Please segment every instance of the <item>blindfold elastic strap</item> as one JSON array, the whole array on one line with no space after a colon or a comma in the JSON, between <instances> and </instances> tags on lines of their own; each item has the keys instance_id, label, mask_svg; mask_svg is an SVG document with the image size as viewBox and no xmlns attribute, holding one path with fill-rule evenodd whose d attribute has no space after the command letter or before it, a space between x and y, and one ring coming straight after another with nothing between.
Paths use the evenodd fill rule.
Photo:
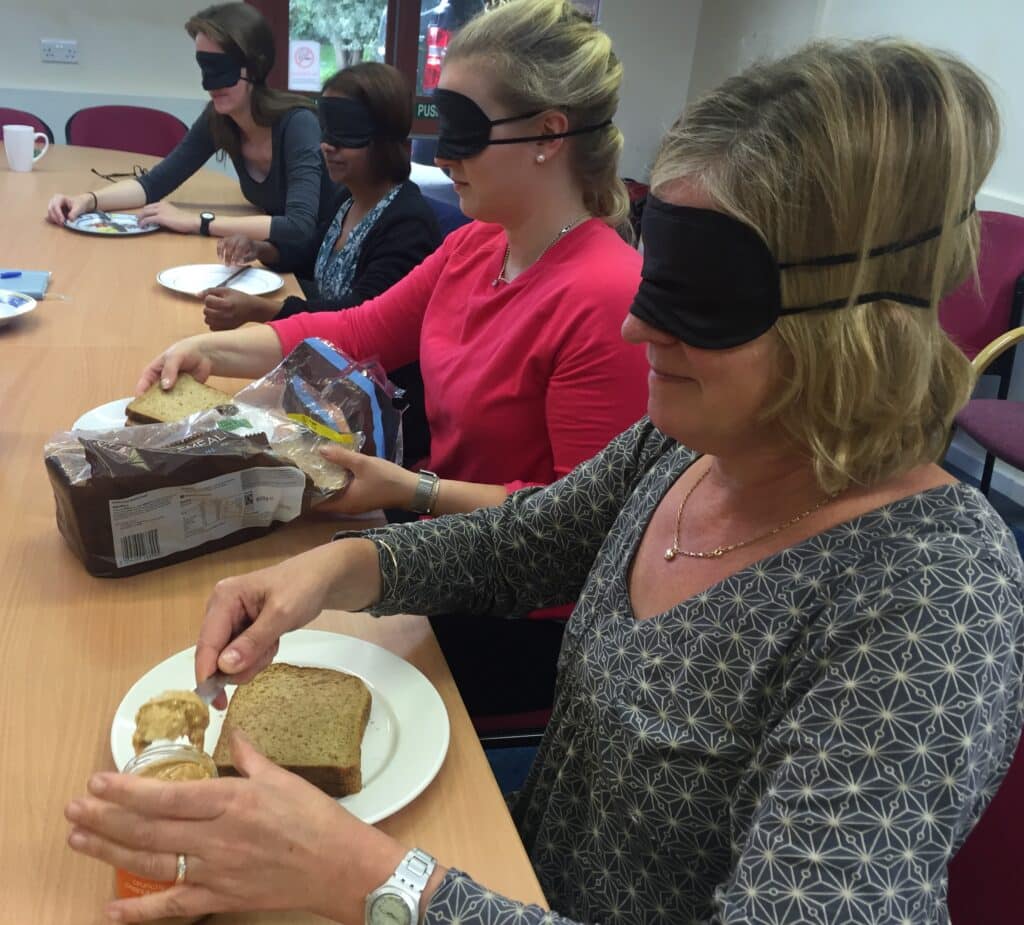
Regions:
<instances>
[{"instance_id":1,"label":"blindfold elastic strap","mask_svg":"<svg viewBox=\"0 0 1024 925\"><path fill-rule=\"evenodd\" d=\"M870 249L866 255L867 259L902 251L919 245L940 236L944 227L940 225L927 230L910 238ZM831 266L854 262L860 260L860 254L851 252L779 263L779 270L785 270L798 267L810 267ZM972 203L970 207L959 215L956 223L960 224L968 219L976 210L976 203Z\"/></svg>"},{"instance_id":2,"label":"blindfold elastic strap","mask_svg":"<svg viewBox=\"0 0 1024 925\"><path fill-rule=\"evenodd\" d=\"M814 311L837 309L884 300L892 301L912 307L923 308L928 308L932 305L929 300L907 294L887 291L877 291L862 294L851 302L847 299L840 298L813 305L781 309L779 314L784 316Z\"/></svg>"},{"instance_id":3,"label":"blindfold elastic strap","mask_svg":"<svg viewBox=\"0 0 1024 925\"><path fill-rule=\"evenodd\" d=\"M612 124L613 120L609 119L599 124L587 126L561 133L501 139L492 139L488 140L488 145L497 145L526 143L536 141L544 141L575 136L593 132L604 128Z\"/></svg>"}]
</instances>

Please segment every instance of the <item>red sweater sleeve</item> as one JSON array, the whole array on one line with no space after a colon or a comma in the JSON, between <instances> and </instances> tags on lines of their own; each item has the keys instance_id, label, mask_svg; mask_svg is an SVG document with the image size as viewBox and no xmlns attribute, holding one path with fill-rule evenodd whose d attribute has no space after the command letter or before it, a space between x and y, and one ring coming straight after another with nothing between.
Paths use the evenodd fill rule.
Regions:
<instances>
[{"instance_id":1,"label":"red sweater sleeve","mask_svg":"<svg viewBox=\"0 0 1024 925\"><path fill-rule=\"evenodd\" d=\"M281 344L282 355L286 355L306 337L319 337L329 341L354 359L365 360L377 359L386 370L393 370L417 360L419 356L422 321L432 292L454 246L462 236L456 231L442 243L441 247L403 278L379 296L345 310L299 314L270 323Z\"/></svg>"}]
</instances>

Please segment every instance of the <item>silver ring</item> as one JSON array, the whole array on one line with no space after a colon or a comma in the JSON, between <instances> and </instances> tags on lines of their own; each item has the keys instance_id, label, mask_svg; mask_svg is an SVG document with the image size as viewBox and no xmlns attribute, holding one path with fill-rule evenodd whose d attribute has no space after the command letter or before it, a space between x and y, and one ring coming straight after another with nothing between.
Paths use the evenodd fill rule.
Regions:
<instances>
[{"instance_id":1,"label":"silver ring","mask_svg":"<svg viewBox=\"0 0 1024 925\"><path fill-rule=\"evenodd\" d=\"M187 874L187 863L186 854L177 853L176 863L177 865L176 870L175 885L181 884L185 882Z\"/></svg>"}]
</instances>

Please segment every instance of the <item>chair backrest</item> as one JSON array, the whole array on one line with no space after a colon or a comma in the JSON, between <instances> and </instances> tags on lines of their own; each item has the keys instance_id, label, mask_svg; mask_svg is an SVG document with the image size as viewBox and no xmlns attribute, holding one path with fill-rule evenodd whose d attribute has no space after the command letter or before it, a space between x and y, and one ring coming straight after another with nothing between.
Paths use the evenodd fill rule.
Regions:
<instances>
[{"instance_id":1,"label":"chair backrest","mask_svg":"<svg viewBox=\"0 0 1024 925\"><path fill-rule=\"evenodd\" d=\"M35 131L40 132L46 135L51 144L55 141L53 133L47 123L40 118L29 112L11 108L0 107L0 125L11 124L31 125Z\"/></svg>"},{"instance_id":2,"label":"chair backrest","mask_svg":"<svg viewBox=\"0 0 1024 925\"><path fill-rule=\"evenodd\" d=\"M188 130L184 122L163 111L144 107L110 105L91 107L79 110L70 117L66 125L66 139L68 144L96 147L164 157L184 138Z\"/></svg>"},{"instance_id":3,"label":"chair backrest","mask_svg":"<svg viewBox=\"0 0 1024 925\"><path fill-rule=\"evenodd\" d=\"M940 323L952 340L972 359L989 342L1020 322L1021 298L1014 299L1018 278L1024 274L1024 217L1001 212L983 211L981 215L981 238L978 270L981 290L979 294L972 277L967 280L943 300L939 307Z\"/></svg>"},{"instance_id":4,"label":"chair backrest","mask_svg":"<svg viewBox=\"0 0 1024 925\"><path fill-rule=\"evenodd\" d=\"M958 853L948 866L948 905L952 925L1006 925L1020 920L1024 902L1024 878L1021 874L1024 853L1024 745L1019 745L1008 772L995 796Z\"/></svg>"},{"instance_id":5,"label":"chair backrest","mask_svg":"<svg viewBox=\"0 0 1024 925\"><path fill-rule=\"evenodd\" d=\"M458 228L473 221L457 207L429 196L423 196L434 212L441 230L444 237Z\"/></svg>"}]
</instances>

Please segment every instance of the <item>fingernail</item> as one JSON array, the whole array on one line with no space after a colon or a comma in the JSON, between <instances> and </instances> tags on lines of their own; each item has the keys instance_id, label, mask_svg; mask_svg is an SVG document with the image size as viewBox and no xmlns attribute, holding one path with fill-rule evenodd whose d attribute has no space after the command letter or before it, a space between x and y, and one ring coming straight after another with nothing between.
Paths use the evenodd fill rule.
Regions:
<instances>
[{"instance_id":1,"label":"fingernail","mask_svg":"<svg viewBox=\"0 0 1024 925\"><path fill-rule=\"evenodd\" d=\"M81 802L76 799L67 805L65 812L66 819L76 822L80 820L83 814L83 810Z\"/></svg>"},{"instance_id":2,"label":"fingernail","mask_svg":"<svg viewBox=\"0 0 1024 925\"><path fill-rule=\"evenodd\" d=\"M85 834L78 829L72 831L68 838L68 842L71 847L75 849L80 849L85 846L87 839Z\"/></svg>"},{"instance_id":3,"label":"fingernail","mask_svg":"<svg viewBox=\"0 0 1024 925\"><path fill-rule=\"evenodd\" d=\"M221 660L226 667L235 667L241 662L241 653L236 649L230 648L221 655Z\"/></svg>"},{"instance_id":4,"label":"fingernail","mask_svg":"<svg viewBox=\"0 0 1024 925\"><path fill-rule=\"evenodd\" d=\"M108 907L107 912L107 917L114 921L122 921L123 917L122 911L117 907Z\"/></svg>"},{"instance_id":5,"label":"fingernail","mask_svg":"<svg viewBox=\"0 0 1024 925\"><path fill-rule=\"evenodd\" d=\"M169 379L165 378L161 380L161 387L166 390L170 388L171 384Z\"/></svg>"},{"instance_id":6,"label":"fingernail","mask_svg":"<svg viewBox=\"0 0 1024 925\"><path fill-rule=\"evenodd\" d=\"M105 778L101 775L93 775L90 779L88 785L90 792L96 795L100 795L106 791L108 784Z\"/></svg>"}]
</instances>

